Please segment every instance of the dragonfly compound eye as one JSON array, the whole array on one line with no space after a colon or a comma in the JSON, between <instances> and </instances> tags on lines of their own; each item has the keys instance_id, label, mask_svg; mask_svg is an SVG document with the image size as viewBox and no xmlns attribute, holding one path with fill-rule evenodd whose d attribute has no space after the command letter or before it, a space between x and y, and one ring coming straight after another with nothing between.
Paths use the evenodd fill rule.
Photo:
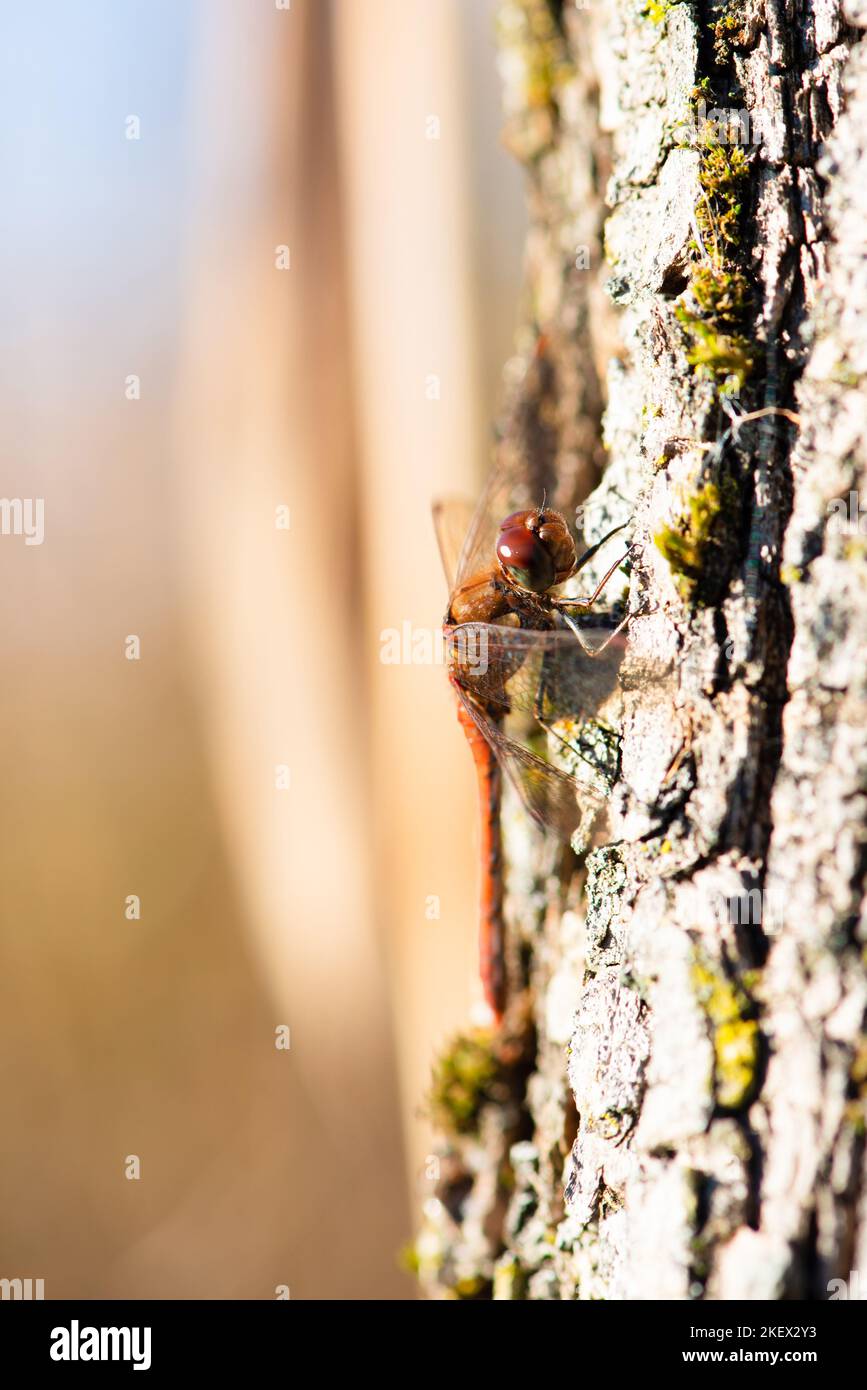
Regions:
<instances>
[{"instance_id":1,"label":"dragonfly compound eye","mask_svg":"<svg viewBox=\"0 0 867 1390\"><path fill-rule=\"evenodd\" d=\"M496 548L497 558L506 576L521 587L540 594L563 580L573 571L576 561L576 554L573 541L565 521L559 513L552 510L533 509L528 511L512 513L501 525Z\"/></svg>"}]
</instances>

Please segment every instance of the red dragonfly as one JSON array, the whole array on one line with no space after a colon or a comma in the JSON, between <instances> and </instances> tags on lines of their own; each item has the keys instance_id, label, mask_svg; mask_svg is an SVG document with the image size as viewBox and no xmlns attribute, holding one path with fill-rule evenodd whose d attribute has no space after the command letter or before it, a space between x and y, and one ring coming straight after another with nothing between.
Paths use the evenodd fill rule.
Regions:
<instances>
[{"instance_id":1,"label":"red dragonfly","mask_svg":"<svg viewBox=\"0 0 867 1390\"><path fill-rule=\"evenodd\" d=\"M458 699L458 717L472 750L477 773L481 817L482 882L481 887L480 966L485 999L498 1022L503 1015L507 993L500 822L502 771L509 777L534 821L568 841L581 822L577 780L565 771L542 759L506 731L507 718L522 714L566 742L554 725L568 719L572 728L592 717L617 686L618 671L625 649L624 618L594 608L606 584L630 553L620 554L587 597L566 597L559 590L629 522L613 528L579 557L564 515L542 503L529 506L528 487L496 471L467 527L468 511L462 504L440 503L434 507L434 521L451 592L444 622L450 680ZM466 536L460 548L455 540L460 532Z\"/></svg>"}]
</instances>

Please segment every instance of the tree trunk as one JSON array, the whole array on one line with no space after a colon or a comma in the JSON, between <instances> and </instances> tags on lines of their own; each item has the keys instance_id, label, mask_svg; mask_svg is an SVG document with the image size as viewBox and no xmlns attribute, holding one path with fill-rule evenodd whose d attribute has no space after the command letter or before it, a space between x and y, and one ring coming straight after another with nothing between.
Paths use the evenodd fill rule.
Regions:
<instances>
[{"instance_id":1,"label":"tree trunk","mask_svg":"<svg viewBox=\"0 0 867 1390\"><path fill-rule=\"evenodd\" d=\"M560 508L579 504L588 541L625 514L635 518L618 771L605 823L569 862L510 805L504 820L512 972L526 984L497 1039L464 1038L479 1054L444 1057L434 1080L434 1107L445 1128L416 1257L424 1286L434 1296L526 1298L820 1298L852 1292L849 1272L867 1268L867 1193L863 1179L867 1061L864 893L867 790L867 525L859 526L867 441L863 379L867 366L867 181L861 168L867 128L867 14L864 0L732 0L726 4L594 0L584 9L550 0L502 0L499 26L509 147L526 163L531 221L527 250L527 307L500 444L552 469ZM448 1082L469 1078L470 1102L456 1115Z\"/></svg>"}]
</instances>

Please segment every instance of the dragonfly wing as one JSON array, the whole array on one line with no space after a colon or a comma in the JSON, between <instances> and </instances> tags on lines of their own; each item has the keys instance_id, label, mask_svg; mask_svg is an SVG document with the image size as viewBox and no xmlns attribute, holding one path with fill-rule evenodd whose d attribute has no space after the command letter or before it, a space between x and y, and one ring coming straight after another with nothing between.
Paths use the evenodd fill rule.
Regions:
<instances>
[{"instance_id":1,"label":"dragonfly wing","mask_svg":"<svg viewBox=\"0 0 867 1390\"><path fill-rule=\"evenodd\" d=\"M528 813L541 829L551 829L564 841L569 841L582 819L577 797L576 783L571 776L547 763L515 741L507 737L497 725L486 719L476 704L461 690L461 699L482 734L492 748L498 761L514 787Z\"/></svg>"},{"instance_id":2,"label":"dragonfly wing","mask_svg":"<svg viewBox=\"0 0 867 1390\"><path fill-rule=\"evenodd\" d=\"M489 624L460 624L453 631L451 640L460 660L459 680L484 704L494 705L504 712L523 711L545 722L592 717L619 687L619 673L626 650L625 633L613 633L611 625L582 626L580 639L570 630L536 631Z\"/></svg>"},{"instance_id":3,"label":"dragonfly wing","mask_svg":"<svg viewBox=\"0 0 867 1390\"><path fill-rule=\"evenodd\" d=\"M541 505L545 489L542 483L526 477L523 467L519 467L517 458L512 464L500 459L492 470L466 532L457 567L456 578L457 584L492 563L501 522L514 511Z\"/></svg>"},{"instance_id":4,"label":"dragonfly wing","mask_svg":"<svg viewBox=\"0 0 867 1390\"><path fill-rule=\"evenodd\" d=\"M520 381L509 391L505 408L502 432L496 446L494 466L477 507L458 566L458 583L491 564L499 526L502 520L514 511L541 506L544 500L563 514L573 531L574 508L586 495L595 468L591 465L571 479L557 471L558 444L550 416L551 402L559 393L553 357L545 335L540 335Z\"/></svg>"},{"instance_id":5,"label":"dragonfly wing","mask_svg":"<svg viewBox=\"0 0 867 1390\"><path fill-rule=\"evenodd\" d=\"M432 507L432 517L443 567L450 591L454 588L461 552L469 531L475 510L473 505L468 499L458 498L446 498L435 501Z\"/></svg>"},{"instance_id":6,"label":"dragonfly wing","mask_svg":"<svg viewBox=\"0 0 867 1390\"><path fill-rule=\"evenodd\" d=\"M564 843L570 840L581 822L577 785L572 777L542 760L521 745L502 736L499 756L501 764L529 814L541 828L553 830Z\"/></svg>"}]
</instances>

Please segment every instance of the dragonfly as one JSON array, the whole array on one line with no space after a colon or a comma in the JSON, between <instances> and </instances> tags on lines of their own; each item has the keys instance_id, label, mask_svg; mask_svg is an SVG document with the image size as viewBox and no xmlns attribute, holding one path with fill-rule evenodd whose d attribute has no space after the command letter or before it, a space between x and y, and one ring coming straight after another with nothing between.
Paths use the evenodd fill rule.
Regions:
<instances>
[{"instance_id":1,"label":"dragonfly","mask_svg":"<svg viewBox=\"0 0 867 1390\"><path fill-rule=\"evenodd\" d=\"M533 501L527 484L496 471L473 514L464 503L441 502L434 505L434 521L450 593L443 625L449 679L457 699L457 714L475 763L481 824L480 971L485 1001L498 1023L508 1003L500 816L504 774L511 781L533 821L568 843L582 821L577 777L533 752L510 727L517 720L547 731L564 746L575 748L558 730L578 728L593 718L616 688L626 643L624 632L627 621L613 608L596 607L607 584L630 555L630 547L611 564L587 596L571 596L562 590L629 522L614 527L580 554L564 515L541 500Z\"/></svg>"}]
</instances>

